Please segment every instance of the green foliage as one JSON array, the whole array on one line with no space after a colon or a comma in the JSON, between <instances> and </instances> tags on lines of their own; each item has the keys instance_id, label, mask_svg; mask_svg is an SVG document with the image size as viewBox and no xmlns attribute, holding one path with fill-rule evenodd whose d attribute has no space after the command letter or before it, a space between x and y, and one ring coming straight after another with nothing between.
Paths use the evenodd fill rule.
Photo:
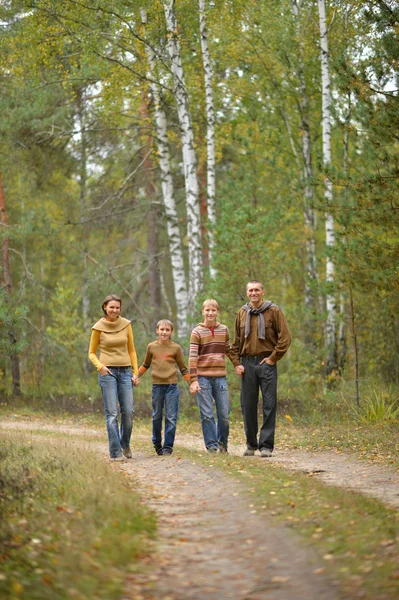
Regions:
<instances>
[{"instance_id":1,"label":"green foliage","mask_svg":"<svg viewBox=\"0 0 399 600\"><path fill-rule=\"evenodd\" d=\"M373 390L372 395L366 395L361 403L359 415L360 421L367 424L372 423L381 423L395 421L399 421L399 397L394 397L391 393L378 390Z\"/></svg>"},{"instance_id":2,"label":"green foliage","mask_svg":"<svg viewBox=\"0 0 399 600\"><path fill-rule=\"evenodd\" d=\"M123 313L132 319L139 357L152 337L153 300L148 293L149 258L147 213L157 207L157 265L163 276L163 300L157 310L174 318L175 311L165 218L161 208L161 189L153 111L143 37L158 53L157 74L163 90L180 227L183 239L187 228L181 160L181 147L169 61L166 51L165 19L162 4L143 0L149 19L143 36L139 6L125 1L86 3L61 3L56 0L11 1L0 6L0 85L0 170L3 176L9 226L11 272L17 303L29 308L29 321L18 321L18 328L26 345L21 367L25 393L92 395L85 363L90 327L97 320L102 297L113 291L124 297ZM321 374L324 350L325 291L325 236L321 128L320 58L317 3L301 1L299 15L295 17L291 0L250 1L228 0L221 3L207 3L208 39L215 78L217 181L215 241L217 278L207 282L204 296L214 295L221 303L223 320L232 328L236 310L245 300L245 281L254 277L264 280L267 296L284 309L295 341L281 368L280 389L285 398L307 401L314 395L330 407ZM335 0L329 4L329 43L333 92L332 165L329 173L334 185L334 203L328 208L335 218L337 242L332 254L338 275L329 292L345 297L340 321L345 327L346 350L343 384L351 376L353 357L349 328L348 287L353 290L361 374L380 382L399 382L399 261L397 187L398 176L397 9L392 3ZM199 171L204 175L206 162L206 113L197 3L182 0L176 4L183 63L194 125ZM305 225L303 138L306 126L311 136L311 207L317 215L312 233ZM314 307L305 309L306 245L311 233L314 237L318 279L313 284ZM154 140L150 168L143 168L143 137ZM0 357L0 369L7 369L7 356ZM137 399L148 394L138 388Z\"/></svg>"},{"instance_id":3,"label":"green foliage","mask_svg":"<svg viewBox=\"0 0 399 600\"><path fill-rule=\"evenodd\" d=\"M22 354L27 344L26 340L20 341L15 344L11 342L7 332L17 326L26 315L28 311L27 307L22 305L12 306L5 290L0 290L0 355L8 356L12 353Z\"/></svg>"},{"instance_id":4,"label":"green foliage","mask_svg":"<svg viewBox=\"0 0 399 600\"><path fill-rule=\"evenodd\" d=\"M143 508L133 490L121 480L121 474L113 471L85 448L75 448L64 440L50 440L38 444L19 433L17 442L8 436L2 436L0 447L1 480L0 507L3 518L0 525L0 544L2 559L2 575L0 579L0 596L8 599L17 598L33 600L80 598L104 599L119 598L125 581L126 571L138 555L148 552L149 536L154 535L155 521Z\"/></svg>"}]
</instances>

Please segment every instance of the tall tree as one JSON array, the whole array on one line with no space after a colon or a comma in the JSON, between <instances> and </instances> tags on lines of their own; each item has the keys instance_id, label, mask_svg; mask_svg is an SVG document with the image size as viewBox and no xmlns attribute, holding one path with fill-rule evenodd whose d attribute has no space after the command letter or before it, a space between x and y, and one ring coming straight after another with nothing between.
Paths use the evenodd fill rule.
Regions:
<instances>
[{"instance_id":1,"label":"tall tree","mask_svg":"<svg viewBox=\"0 0 399 600\"><path fill-rule=\"evenodd\" d=\"M205 89L206 110L207 132L206 136L207 142L207 215L210 226L208 233L209 255L209 266L211 279L216 277L216 271L214 265L214 248L215 244L214 235L214 231L216 227L216 217L215 204L216 192L215 177L216 171L215 148L215 114L213 84L213 72L208 43L208 33L206 19L205 0L199 0L199 14L201 45L203 61Z\"/></svg>"},{"instance_id":2,"label":"tall tree","mask_svg":"<svg viewBox=\"0 0 399 600\"><path fill-rule=\"evenodd\" d=\"M151 43L146 42L145 46L148 62L148 76L151 92L153 97L161 178L162 193L165 210L169 249L172 271L172 277L177 313L177 329L180 337L184 338L188 332L188 296L184 266L183 252L174 192L174 188L171 167L171 161L168 140L167 117L165 113L161 87L158 79L157 66L154 50ZM141 16L143 27L147 22L147 12L142 8Z\"/></svg>"},{"instance_id":3,"label":"tall tree","mask_svg":"<svg viewBox=\"0 0 399 600\"><path fill-rule=\"evenodd\" d=\"M337 310L334 286L335 276L335 271L332 254L335 243L335 229L334 220L330 209L333 199L333 185L329 173L332 165L331 156L331 84L329 66L328 35L327 30L325 4L325 0L318 0L320 35L320 45L322 92L322 126L324 179L326 210L325 216L327 253L326 262L326 307L327 311L326 332L326 371L328 375L338 368L338 356L336 326L336 316Z\"/></svg>"},{"instance_id":4,"label":"tall tree","mask_svg":"<svg viewBox=\"0 0 399 600\"><path fill-rule=\"evenodd\" d=\"M197 161L194 140L194 135L191 117L188 94L183 69L174 0L163 1L168 36L167 47L171 63L171 67L174 83L174 90L181 135L186 195L187 225L189 252L189 305L193 310L195 300L202 289L203 279L202 246L199 200L199 187L197 171Z\"/></svg>"}]
</instances>

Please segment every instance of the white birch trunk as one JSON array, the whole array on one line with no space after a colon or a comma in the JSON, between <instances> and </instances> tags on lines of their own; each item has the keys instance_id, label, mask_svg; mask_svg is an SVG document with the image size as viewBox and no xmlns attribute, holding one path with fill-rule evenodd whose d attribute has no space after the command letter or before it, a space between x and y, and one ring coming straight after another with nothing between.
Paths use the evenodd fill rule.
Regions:
<instances>
[{"instance_id":1,"label":"white birch trunk","mask_svg":"<svg viewBox=\"0 0 399 600\"><path fill-rule=\"evenodd\" d=\"M162 107L162 101L161 90L156 78L156 62L154 52L151 46L146 45L146 51L149 67L150 88L153 96L155 109L155 117L157 132L163 198L167 223L167 229L172 270L172 275L177 314L177 326L179 337L184 338L188 333L188 297L182 247L176 205L174 195L174 188L170 165L170 155L168 141L166 114ZM146 19L144 10L142 12L142 20Z\"/></svg>"},{"instance_id":2,"label":"white birch trunk","mask_svg":"<svg viewBox=\"0 0 399 600\"><path fill-rule=\"evenodd\" d=\"M174 93L176 101L178 118L181 131L182 151L186 193L187 227L189 251L189 306L194 308L194 303L198 294L202 289L203 264L202 256L201 230L199 200L199 187L197 173L197 163L194 145L194 137L189 106L189 101L185 83L180 50L180 45L177 34L177 24L173 0L163 2L168 34L168 41L167 46L170 59L174 83Z\"/></svg>"},{"instance_id":3,"label":"white birch trunk","mask_svg":"<svg viewBox=\"0 0 399 600\"><path fill-rule=\"evenodd\" d=\"M328 44L325 9L325 0L318 0L320 31L321 59L322 89L323 160L324 169L328 169L331 164L331 89L328 59ZM326 302L327 315L326 330L326 342L327 356L326 363L327 373L331 373L337 366L336 312L337 310L335 297L331 290L334 283L335 274L333 260L327 255L326 266L326 283L327 287ZM327 248L333 248L335 244L335 236L334 221L332 216L328 211L328 207L332 202L333 196L332 183L329 177L326 175L324 180L327 211L325 216L326 228L326 242Z\"/></svg>"},{"instance_id":4,"label":"white birch trunk","mask_svg":"<svg viewBox=\"0 0 399 600\"><path fill-rule=\"evenodd\" d=\"M315 238L315 213L312 207L314 202L314 193L312 183L313 176L312 157L312 148L309 121L309 100L306 83L303 55L302 42L300 41L300 55L298 59L298 76L300 92L299 107L302 135L301 134L303 167L299 169L303 171L304 185L304 209L305 241L306 263L305 296L305 304L307 317L306 328L305 341L308 345L314 342L312 334L311 319L312 312L316 312L315 294L317 294L318 282L317 262ZM297 20L297 35L299 40L302 40L300 29L300 9L297 0L292 0L292 5L293 13Z\"/></svg>"},{"instance_id":5,"label":"white birch trunk","mask_svg":"<svg viewBox=\"0 0 399 600\"><path fill-rule=\"evenodd\" d=\"M214 232L216 225L215 199L216 195L215 172L215 115L213 85L213 74L209 51L205 9L205 0L199 0L199 14L201 45L203 60L205 90L207 129L207 207L208 219L210 226L208 233L209 255L209 263L210 275L212 279L216 278L216 271L214 267Z\"/></svg>"}]
</instances>

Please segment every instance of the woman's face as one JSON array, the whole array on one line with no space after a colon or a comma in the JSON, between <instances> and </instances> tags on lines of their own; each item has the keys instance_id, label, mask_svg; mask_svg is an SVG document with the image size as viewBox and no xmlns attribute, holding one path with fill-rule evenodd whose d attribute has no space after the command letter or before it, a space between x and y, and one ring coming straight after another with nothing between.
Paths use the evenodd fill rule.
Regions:
<instances>
[{"instance_id":1,"label":"woman's face","mask_svg":"<svg viewBox=\"0 0 399 600\"><path fill-rule=\"evenodd\" d=\"M118 317L120 313L121 307L120 302L114 300L110 300L104 307L104 309L106 313L106 319L111 321L115 321Z\"/></svg>"}]
</instances>

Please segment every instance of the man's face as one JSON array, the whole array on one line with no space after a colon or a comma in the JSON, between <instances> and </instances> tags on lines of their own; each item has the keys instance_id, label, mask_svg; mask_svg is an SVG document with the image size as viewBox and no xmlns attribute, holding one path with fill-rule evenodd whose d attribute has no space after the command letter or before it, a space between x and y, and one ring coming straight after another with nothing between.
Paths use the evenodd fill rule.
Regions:
<instances>
[{"instance_id":1,"label":"man's face","mask_svg":"<svg viewBox=\"0 0 399 600\"><path fill-rule=\"evenodd\" d=\"M257 307L261 304L264 291L263 287L261 284L257 283L248 283L247 286L246 290L247 296L253 306Z\"/></svg>"}]
</instances>

